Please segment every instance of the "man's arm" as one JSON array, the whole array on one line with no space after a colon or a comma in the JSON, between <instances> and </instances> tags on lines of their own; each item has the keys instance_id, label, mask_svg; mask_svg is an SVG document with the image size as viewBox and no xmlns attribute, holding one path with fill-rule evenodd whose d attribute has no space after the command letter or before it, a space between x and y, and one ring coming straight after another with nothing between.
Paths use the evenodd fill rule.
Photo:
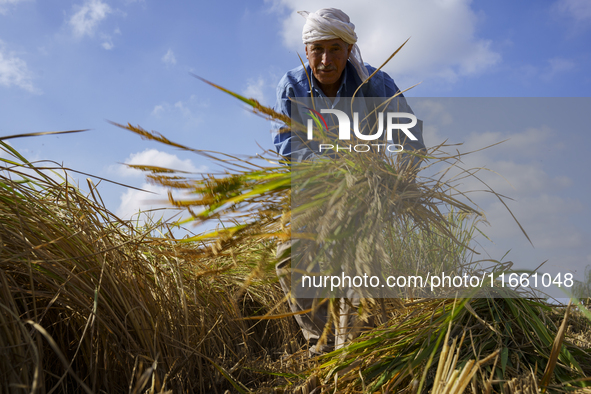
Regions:
<instances>
[{"instance_id":1,"label":"man's arm","mask_svg":"<svg viewBox=\"0 0 591 394\"><path fill-rule=\"evenodd\" d=\"M273 140L277 153L283 156L289 161L293 161L300 162L304 160L308 160L314 156L314 152L305 141L303 133L290 130L290 126L280 122L274 122L272 132L273 136ZM295 92L286 75L280 81L277 88L277 97L274 109L277 112L290 117L292 116L291 104L290 97L295 97Z\"/></svg>"}]
</instances>

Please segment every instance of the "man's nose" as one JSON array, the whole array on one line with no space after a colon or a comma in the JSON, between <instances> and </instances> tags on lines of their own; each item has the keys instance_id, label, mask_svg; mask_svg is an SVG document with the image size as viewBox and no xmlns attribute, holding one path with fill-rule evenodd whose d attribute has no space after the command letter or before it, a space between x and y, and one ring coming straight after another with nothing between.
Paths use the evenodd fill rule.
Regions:
<instances>
[{"instance_id":1,"label":"man's nose","mask_svg":"<svg viewBox=\"0 0 591 394\"><path fill-rule=\"evenodd\" d=\"M323 54L322 59L322 63L327 66L328 65L330 65L332 61L333 60L331 55L330 55L329 51L325 51Z\"/></svg>"}]
</instances>

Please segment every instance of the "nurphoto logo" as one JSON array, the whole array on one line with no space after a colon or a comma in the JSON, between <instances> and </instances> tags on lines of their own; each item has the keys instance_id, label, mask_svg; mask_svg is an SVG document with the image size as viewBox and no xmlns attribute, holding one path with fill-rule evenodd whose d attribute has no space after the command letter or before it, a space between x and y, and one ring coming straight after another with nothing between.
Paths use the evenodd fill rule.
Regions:
<instances>
[{"instance_id":1,"label":"nurphoto logo","mask_svg":"<svg viewBox=\"0 0 591 394\"><path fill-rule=\"evenodd\" d=\"M378 114L377 131L372 134L365 134L360 131L359 112L353 112L353 127L351 128L351 122L348 115L344 112L336 109L321 109L319 112L308 107L304 107L309 111L310 118L307 121L307 139L311 141L314 137L314 122L320 127L328 131L328 126L326 121L322 114L332 114L338 119L338 139L344 141L351 141L351 129L357 138L364 141L373 141L380 140L384 141L382 137L384 133L384 113L380 112ZM386 115L386 127L385 125L386 136L385 141L393 140L392 135L394 131L400 131L404 133L408 139L415 141L418 140L409 129L413 128L417 124L417 120L416 116L410 113L400 112L388 112ZM397 153L403 151L403 146L399 144L376 143L349 145L349 147L323 143L319 145L319 152L332 149L337 151L344 150L359 152L366 152L370 151L372 146L377 148L378 153L383 148L389 152ZM410 119L410 123L398 123L401 118L406 119Z\"/></svg>"}]
</instances>

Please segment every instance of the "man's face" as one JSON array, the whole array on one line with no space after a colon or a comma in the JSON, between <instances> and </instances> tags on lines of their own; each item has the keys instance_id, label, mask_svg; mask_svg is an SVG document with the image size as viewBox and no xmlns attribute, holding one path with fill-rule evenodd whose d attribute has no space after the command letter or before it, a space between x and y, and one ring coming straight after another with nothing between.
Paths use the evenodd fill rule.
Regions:
<instances>
[{"instance_id":1,"label":"man's face","mask_svg":"<svg viewBox=\"0 0 591 394\"><path fill-rule=\"evenodd\" d=\"M317 41L306 45L305 49L307 58L314 75L319 82L324 85L330 85L338 82L345 67L353 45L349 45L340 39L327 40Z\"/></svg>"}]
</instances>

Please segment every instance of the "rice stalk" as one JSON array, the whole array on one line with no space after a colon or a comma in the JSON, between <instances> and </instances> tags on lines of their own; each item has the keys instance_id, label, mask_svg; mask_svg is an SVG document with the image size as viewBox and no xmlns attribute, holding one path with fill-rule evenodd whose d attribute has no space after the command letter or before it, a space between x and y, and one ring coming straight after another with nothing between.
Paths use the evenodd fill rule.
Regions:
<instances>
[{"instance_id":1,"label":"rice stalk","mask_svg":"<svg viewBox=\"0 0 591 394\"><path fill-rule=\"evenodd\" d=\"M264 159L273 165L255 164L255 158L243 160L209 152L210 158L226 168L225 175L204 174L191 177L153 172L149 178L158 184L190 190L193 195L183 200L170 199L172 204L186 207L192 215L191 221L198 223L213 219L223 222L226 230L211 232L198 238L207 244L213 256L247 240L309 238L319 245L326 245L346 239L353 247L348 254L339 254L338 248L320 250L328 258L319 260L339 262L338 267L323 267L327 273L335 272L345 265L364 273L425 271L459 273L472 272L488 260L474 261L475 252L470 246L481 213L457 184L465 177L476 176L478 169L464 170L458 166L460 154L446 154L442 145L423 152L407 153L424 163L423 167L410 165L408 160L385 155L356 155L346 151L298 165L297 171L276 164L272 156ZM345 347L322 358L320 365L308 373L321 379L322 390L333 392L412 391L432 387L437 372L429 368L432 359L447 369L438 376L444 390L465 390L470 383L490 393L496 385L529 370L531 366L550 364L550 353L558 358L553 373L556 385L584 384L580 379L589 374L588 350L568 343L559 351L549 352L558 329L551 317L554 307L538 300L525 298L526 292L495 288L488 292L482 291L462 300L453 314L450 299L412 300L402 308L395 302L381 303L383 325L367 333ZM452 350L453 358L440 358L440 342L447 327L447 334L457 339L460 332L471 338L471 347ZM217 85L210 83L268 117L282 120L272 110ZM181 146L152 132L128 124L119 126L148 138L177 147ZM429 179L420 175L423 168L447 163L448 167ZM489 260L491 273L509 272L512 263ZM386 257L414 253L416 257L407 259L420 265L404 265ZM301 204L293 205L294 184L302 186ZM461 173L453 178L448 176L452 167L460 168ZM477 384L473 379L478 371L487 378ZM372 265L376 260L395 262L387 266ZM350 258L362 264L344 264ZM442 292L438 297L449 297L451 293ZM452 357L446 339L447 357ZM505 298L477 298L491 295ZM202 152L188 147L181 148L189 151ZM298 229L314 229L312 234ZM494 366L484 364L494 358ZM504 198L490 190L500 201ZM293 224L296 216L302 223ZM419 383L419 375L426 377Z\"/></svg>"},{"instance_id":2,"label":"rice stalk","mask_svg":"<svg viewBox=\"0 0 591 394\"><path fill-rule=\"evenodd\" d=\"M175 244L162 238L160 223L138 227L118 218L105 208L95 188L88 197L66 178L61 182L57 176L49 176L15 153L0 172L0 372L4 387L15 392L60 392L84 390L88 392L139 392L147 388L154 392L222 390L233 386L215 366L231 372L233 378L252 387L269 378L244 368L259 359L258 364L270 362L297 333L291 320L258 321L241 319L253 315L262 315L279 303L278 313L283 313L281 290L264 275L255 275L246 289L243 282L255 271L262 272L273 258L273 248L268 242L244 243L211 259L203 259L205 246L198 243ZM4 151L14 153L13 149L1 142Z\"/></svg>"}]
</instances>

